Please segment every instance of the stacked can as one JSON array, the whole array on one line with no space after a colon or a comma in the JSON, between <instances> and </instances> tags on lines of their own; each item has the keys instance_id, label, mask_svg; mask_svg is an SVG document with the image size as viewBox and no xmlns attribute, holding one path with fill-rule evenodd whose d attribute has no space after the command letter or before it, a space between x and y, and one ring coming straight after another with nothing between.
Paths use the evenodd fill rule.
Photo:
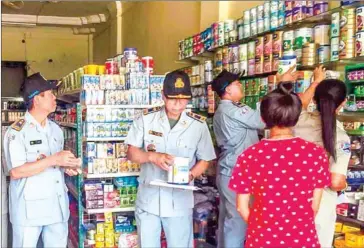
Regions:
<instances>
[{"instance_id":1,"label":"stacked can","mask_svg":"<svg viewBox=\"0 0 364 248\"><path fill-rule=\"evenodd\" d=\"M278 27L283 27L285 24L286 15L285 8L285 1L279 1L278 4Z\"/></svg>"},{"instance_id":2,"label":"stacked can","mask_svg":"<svg viewBox=\"0 0 364 248\"><path fill-rule=\"evenodd\" d=\"M225 40L225 44L234 42L236 41L238 37L238 33L236 28L236 24L235 20L226 20L224 24L224 29L225 35L224 33Z\"/></svg>"},{"instance_id":3,"label":"stacked can","mask_svg":"<svg viewBox=\"0 0 364 248\"><path fill-rule=\"evenodd\" d=\"M264 32L264 5L259 5L257 8L257 33L259 34Z\"/></svg>"},{"instance_id":4,"label":"stacked can","mask_svg":"<svg viewBox=\"0 0 364 248\"><path fill-rule=\"evenodd\" d=\"M248 72L248 44L243 44L239 45L239 70L242 75L243 76L247 76Z\"/></svg>"},{"instance_id":5,"label":"stacked can","mask_svg":"<svg viewBox=\"0 0 364 248\"><path fill-rule=\"evenodd\" d=\"M328 2L327 0L325 1L316 1L314 2L313 13L315 16L318 15L319 15L328 11Z\"/></svg>"},{"instance_id":6,"label":"stacked can","mask_svg":"<svg viewBox=\"0 0 364 248\"><path fill-rule=\"evenodd\" d=\"M364 56L364 27L363 23L364 19L364 7L362 6L363 7L358 7L356 10L356 53L355 51L356 56Z\"/></svg>"},{"instance_id":7,"label":"stacked can","mask_svg":"<svg viewBox=\"0 0 364 248\"><path fill-rule=\"evenodd\" d=\"M264 37L264 52L263 50L264 58L263 69L263 73L268 73L272 72L273 53L273 34L266 34Z\"/></svg>"},{"instance_id":8,"label":"stacked can","mask_svg":"<svg viewBox=\"0 0 364 248\"><path fill-rule=\"evenodd\" d=\"M229 50L227 46L224 46L222 49L222 65L223 69L229 70Z\"/></svg>"},{"instance_id":9,"label":"stacked can","mask_svg":"<svg viewBox=\"0 0 364 248\"><path fill-rule=\"evenodd\" d=\"M293 20L293 2L291 1L286 1L285 4L285 23L288 24L292 24Z\"/></svg>"},{"instance_id":10,"label":"stacked can","mask_svg":"<svg viewBox=\"0 0 364 248\"><path fill-rule=\"evenodd\" d=\"M213 114L215 113L216 105L215 97L215 93L212 89L212 85L208 85L207 90L207 94L208 110L208 114Z\"/></svg>"},{"instance_id":11,"label":"stacked can","mask_svg":"<svg viewBox=\"0 0 364 248\"><path fill-rule=\"evenodd\" d=\"M258 38L257 36L255 47L255 74L262 74L263 72L264 54L264 36L259 36Z\"/></svg>"},{"instance_id":12,"label":"stacked can","mask_svg":"<svg viewBox=\"0 0 364 248\"><path fill-rule=\"evenodd\" d=\"M317 44L313 42L309 43L303 44L301 65L306 66L312 66L316 64L317 64L317 58L316 53L317 55L318 44Z\"/></svg>"},{"instance_id":13,"label":"stacked can","mask_svg":"<svg viewBox=\"0 0 364 248\"><path fill-rule=\"evenodd\" d=\"M183 55L184 53L184 58L192 57L193 55L193 37L189 37L184 40L184 48Z\"/></svg>"},{"instance_id":14,"label":"stacked can","mask_svg":"<svg viewBox=\"0 0 364 248\"><path fill-rule=\"evenodd\" d=\"M257 34L257 7L250 9L250 35L253 36Z\"/></svg>"},{"instance_id":15,"label":"stacked can","mask_svg":"<svg viewBox=\"0 0 364 248\"><path fill-rule=\"evenodd\" d=\"M307 1L306 8L306 13L305 18L312 17L314 14L314 1Z\"/></svg>"},{"instance_id":16,"label":"stacked can","mask_svg":"<svg viewBox=\"0 0 364 248\"><path fill-rule=\"evenodd\" d=\"M305 17L306 19L307 5L307 1L294 1L293 3L292 14L292 18L293 22L295 22L303 20Z\"/></svg>"},{"instance_id":17,"label":"stacked can","mask_svg":"<svg viewBox=\"0 0 364 248\"><path fill-rule=\"evenodd\" d=\"M226 44L224 43L228 41L225 41L225 23L223 22L218 22L218 46L222 46Z\"/></svg>"},{"instance_id":18,"label":"stacked can","mask_svg":"<svg viewBox=\"0 0 364 248\"><path fill-rule=\"evenodd\" d=\"M272 0L271 2L270 0L270 15L271 25L271 29L275 29L278 28L278 2L280 1L276 0Z\"/></svg>"},{"instance_id":19,"label":"stacked can","mask_svg":"<svg viewBox=\"0 0 364 248\"><path fill-rule=\"evenodd\" d=\"M327 25L323 24L321 25L316 25L314 28L314 42L319 45L317 52L318 58L318 63L324 63L330 61L330 55L331 51L330 46L331 41L330 40L330 25Z\"/></svg>"},{"instance_id":20,"label":"stacked can","mask_svg":"<svg viewBox=\"0 0 364 248\"><path fill-rule=\"evenodd\" d=\"M304 27L305 28L300 28L296 30L295 29L294 40L294 45L293 45L295 53L297 60L297 64L300 64L302 59L302 52L303 44L310 42L313 40L313 32L312 28Z\"/></svg>"},{"instance_id":21,"label":"stacked can","mask_svg":"<svg viewBox=\"0 0 364 248\"><path fill-rule=\"evenodd\" d=\"M212 27L210 27L208 28L202 32L201 33L201 42L202 42L204 47L204 51L209 51L213 46L213 40Z\"/></svg>"},{"instance_id":22,"label":"stacked can","mask_svg":"<svg viewBox=\"0 0 364 248\"><path fill-rule=\"evenodd\" d=\"M244 10L243 24L244 22L243 30L244 34L244 38L247 38L251 36L250 21L250 10L246 10L245 12Z\"/></svg>"},{"instance_id":23,"label":"stacked can","mask_svg":"<svg viewBox=\"0 0 364 248\"><path fill-rule=\"evenodd\" d=\"M153 75L154 67L154 62L153 57L149 56L145 56L147 57L142 57L142 62L144 69L144 71L150 75Z\"/></svg>"},{"instance_id":24,"label":"stacked can","mask_svg":"<svg viewBox=\"0 0 364 248\"><path fill-rule=\"evenodd\" d=\"M248 44L248 76L256 75L255 74L255 41L250 41Z\"/></svg>"},{"instance_id":25,"label":"stacked can","mask_svg":"<svg viewBox=\"0 0 364 248\"><path fill-rule=\"evenodd\" d=\"M294 45L295 30L288 30L290 31L285 31L283 34L283 55L286 56L290 56L295 55L293 44Z\"/></svg>"},{"instance_id":26,"label":"stacked can","mask_svg":"<svg viewBox=\"0 0 364 248\"><path fill-rule=\"evenodd\" d=\"M240 40L244 38L244 20L245 19L241 18L237 20L237 28L238 36L238 40Z\"/></svg>"},{"instance_id":27,"label":"stacked can","mask_svg":"<svg viewBox=\"0 0 364 248\"><path fill-rule=\"evenodd\" d=\"M239 45L232 45L228 47L228 54L229 66L229 71L236 74L240 72L239 67Z\"/></svg>"},{"instance_id":28,"label":"stacked can","mask_svg":"<svg viewBox=\"0 0 364 248\"><path fill-rule=\"evenodd\" d=\"M193 54L195 55L200 54L204 52L204 46L202 38L201 33L199 33L193 36Z\"/></svg>"},{"instance_id":29,"label":"stacked can","mask_svg":"<svg viewBox=\"0 0 364 248\"><path fill-rule=\"evenodd\" d=\"M273 33L273 60L272 71L278 71L279 63L279 59L283 54L283 31L277 31Z\"/></svg>"},{"instance_id":30,"label":"stacked can","mask_svg":"<svg viewBox=\"0 0 364 248\"><path fill-rule=\"evenodd\" d=\"M216 50L214 57L214 76L217 76L223 69L223 49L220 48Z\"/></svg>"},{"instance_id":31,"label":"stacked can","mask_svg":"<svg viewBox=\"0 0 364 248\"><path fill-rule=\"evenodd\" d=\"M215 48L219 46L218 42L219 40L219 24L216 22L211 25L212 35L212 47Z\"/></svg>"},{"instance_id":32,"label":"stacked can","mask_svg":"<svg viewBox=\"0 0 364 248\"><path fill-rule=\"evenodd\" d=\"M213 80L213 64L212 60L206 60L204 64L204 82L207 83L211 83Z\"/></svg>"},{"instance_id":33,"label":"stacked can","mask_svg":"<svg viewBox=\"0 0 364 248\"><path fill-rule=\"evenodd\" d=\"M338 61L339 59L339 48L340 38L339 39L340 32L340 12L338 12L332 14L331 31L331 47L330 60L333 61Z\"/></svg>"},{"instance_id":34,"label":"stacked can","mask_svg":"<svg viewBox=\"0 0 364 248\"><path fill-rule=\"evenodd\" d=\"M264 32L270 31L270 25L271 27L270 21L271 23L270 16L270 10L271 12L270 5L270 1L265 1L264 6Z\"/></svg>"},{"instance_id":35,"label":"stacked can","mask_svg":"<svg viewBox=\"0 0 364 248\"><path fill-rule=\"evenodd\" d=\"M340 20L340 36L341 38L339 48L339 58L342 59L347 59L355 57L355 35L356 27L355 29L356 10L355 8L351 8L349 9L345 9L341 11Z\"/></svg>"},{"instance_id":36,"label":"stacked can","mask_svg":"<svg viewBox=\"0 0 364 248\"><path fill-rule=\"evenodd\" d=\"M183 59L185 56L184 57L184 52L185 48L184 47L185 43L184 40L180 40L178 44L178 50L179 60Z\"/></svg>"}]
</instances>

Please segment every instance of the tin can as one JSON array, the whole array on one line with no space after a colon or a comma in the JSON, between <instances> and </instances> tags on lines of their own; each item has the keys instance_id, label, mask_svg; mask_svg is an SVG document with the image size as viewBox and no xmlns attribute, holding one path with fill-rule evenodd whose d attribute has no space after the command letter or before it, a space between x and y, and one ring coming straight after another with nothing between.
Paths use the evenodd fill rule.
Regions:
<instances>
[{"instance_id":1,"label":"tin can","mask_svg":"<svg viewBox=\"0 0 364 248\"><path fill-rule=\"evenodd\" d=\"M268 56L272 54L273 52L273 34L266 34L264 37L264 49L263 54L266 56Z\"/></svg>"},{"instance_id":2,"label":"tin can","mask_svg":"<svg viewBox=\"0 0 364 248\"><path fill-rule=\"evenodd\" d=\"M292 11L293 10L293 6L292 1L285 1L285 10L288 11Z\"/></svg>"},{"instance_id":3,"label":"tin can","mask_svg":"<svg viewBox=\"0 0 364 248\"><path fill-rule=\"evenodd\" d=\"M240 72L240 66L239 62L234 62L236 63L232 63L232 73L237 74L241 73Z\"/></svg>"},{"instance_id":4,"label":"tin can","mask_svg":"<svg viewBox=\"0 0 364 248\"><path fill-rule=\"evenodd\" d=\"M250 59L248 62L248 76L256 75L255 74L255 59Z\"/></svg>"},{"instance_id":5,"label":"tin can","mask_svg":"<svg viewBox=\"0 0 364 248\"><path fill-rule=\"evenodd\" d=\"M319 15L328 11L328 2L326 1L315 1L314 6L314 15Z\"/></svg>"},{"instance_id":6,"label":"tin can","mask_svg":"<svg viewBox=\"0 0 364 248\"><path fill-rule=\"evenodd\" d=\"M232 43L236 42L238 38L238 34L237 30L233 30L229 32L229 43Z\"/></svg>"},{"instance_id":7,"label":"tin can","mask_svg":"<svg viewBox=\"0 0 364 248\"><path fill-rule=\"evenodd\" d=\"M225 44L228 44L229 42L229 33L225 33L224 36L224 40Z\"/></svg>"},{"instance_id":8,"label":"tin can","mask_svg":"<svg viewBox=\"0 0 364 248\"><path fill-rule=\"evenodd\" d=\"M283 74L289 70L293 65L296 65L296 57L295 55L293 56L284 56L280 59L279 64L278 72L279 74Z\"/></svg>"},{"instance_id":9,"label":"tin can","mask_svg":"<svg viewBox=\"0 0 364 248\"><path fill-rule=\"evenodd\" d=\"M263 58L256 58L255 61L255 74L262 74L263 72L264 61Z\"/></svg>"},{"instance_id":10,"label":"tin can","mask_svg":"<svg viewBox=\"0 0 364 248\"><path fill-rule=\"evenodd\" d=\"M326 45L324 46L320 46L318 50L318 60L320 64L330 61L330 45Z\"/></svg>"},{"instance_id":11,"label":"tin can","mask_svg":"<svg viewBox=\"0 0 364 248\"><path fill-rule=\"evenodd\" d=\"M292 11L290 10L288 11L286 11L285 14L285 22L288 26L288 24L292 24L293 20ZM280 24L279 26L281 26Z\"/></svg>"},{"instance_id":12,"label":"tin can","mask_svg":"<svg viewBox=\"0 0 364 248\"><path fill-rule=\"evenodd\" d=\"M255 42L255 58L258 58L262 60L263 58L264 42L264 36L260 36L259 38L258 36Z\"/></svg>"},{"instance_id":13,"label":"tin can","mask_svg":"<svg viewBox=\"0 0 364 248\"><path fill-rule=\"evenodd\" d=\"M242 72L242 76L247 76L248 74L248 61L246 60L244 61L240 61L239 64L239 70L241 74Z\"/></svg>"},{"instance_id":14,"label":"tin can","mask_svg":"<svg viewBox=\"0 0 364 248\"><path fill-rule=\"evenodd\" d=\"M247 61L248 59L248 44L242 44L240 45L239 46L239 60L242 61Z\"/></svg>"},{"instance_id":15,"label":"tin can","mask_svg":"<svg viewBox=\"0 0 364 248\"><path fill-rule=\"evenodd\" d=\"M125 48L124 51L124 56L127 60L132 59L136 59L137 55L137 49L135 48Z\"/></svg>"},{"instance_id":16,"label":"tin can","mask_svg":"<svg viewBox=\"0 0 364 248\"><path fill-rule=\"evenodd\" d=\"M355 28L353 25L348 26L347 25L345 29L342 29L340 30L341 34L341 40L347 41L348 40L353 40L356 35Z\"/></svg>"},{"instance_id":17,"label":"tin can","mask_svg":"<svg viewBox=\"0 0 364 248\"><path fill-rule=\"evenodd\" d=\"M295 93L300 94L304 93L309 87L311 84L311 80L313 73L312 71L299 71L297 72L298 76L297 81L295 84Z\"/></svg>"},{"instance_id":18,"label":"tin can","mask_svg":"<svg viewBox=\"0 0 364 248\"><path fill-rule=\"evenodd\" d=\"M295 22L303 20L306 16L306 6L304 5L300 6L298 6L293 8L293 11L292 16L293 22Z\"/></svg>"},{"instance_id":19,"label":"tin can","mask_svg":"<svg viewBox=\"0 0 364 248\"><path fill-rule=\"evenodd\" d=\"M248 44L248 60L255 59L255 41L250 41Z\"/></svg>"},{"instance_id":20,"label":"tin can","mask_svg":"<svg viewBox=\"0 0 364 248\"><path fill-rule=\"evenodd\" d=\"M321 24L323 25L318 25L314 27L314 41L320 45L329 45L330 43L330 25Z\"/></svg>"},{"instance_id":21,"label":"tin can","mask_svg":"<svg viewBox=\"0 0 364 248\"><path fill-rule=\"evenodd\" d=\"M273 72L278 71L279 65L279 60L280 56L276 54L273 54L273 58L272 69Z\"/></svg>"},{"instance_id":22,"label":"tin can","mask_svg":"<svg viewBox=\"0 0 364 248\"><path fill-rule=\"evenodd\" d=\"M218 46L223 46L225 43L225 39L224 35L220 36L218 38Z\"/></svg>"},{"instance_id":23,"label":"tin can","mask_svg":"<svg viewBox=\"0 0 364 248\"><path fill-rule=\"evenodd\" d=\"M330 60L333 61L338 61L339 59L339 48L340 38L338 37L336 37L331 39L331 49Z\"/></svg>"},{"instance_id":24,"label":"tin can","mask_svg":"<svg viewBox=\"0 0 364 248\"><path fill-rule=\"evenodd\" d=\"M300 63L301 61L302 56L302 52L303 44L308 43L306 42L311 42L313 38L313 32L312 28L302 28L295 30L295 34L294 47L295 54L297 58L297 62Z\"/></svg>"},{"instance_id":25,"label":"tin can","mask_svg":"<svg viewBox=\"0 0 364 248\"><path fill-rule=\"evenodd\" d=\"M250 30L250 24L246 25L243 26L244 32L244 38L246 38L250 37L250 33L251 35Z\"/></svg>"},{"instance_id":26,"label":"tin can","mask_svg":"<svg viewBox=\"0 0 364 248\"><path fill-rule=\"evenodd\" d=\"M240 19L239 18L237 23L238 35L238 39L240 40L244 38L244 28L243 19L241 18Z\"/></svg>"},{"instance_id":27,"label":"tin can","mask_svg":"<svg viewBox=\"0 0 364 248\"><path fill-rule=\"evenodd\" d=\"M286 23L286 13L285 11L280 9L278 12L278 27L283 27Z\"/></svg>"},{"instance_id":28,"label":"tin can","mask_svg":"<svg viewBox=\"0 0 364 248\"><path fill-rule=\"evenodd\" d=\"M264 19L259 19L257 23L257 31L258 35L259 33L263 33L264 31Z\"/></svg>"},{"instance_id":29,"label":"tin can","mask_svg":"<svg viewBox=\"0 0 364 248\"><path fill-rule=\"evenodd\" d=\"M338 12L334 13L332 15L331 21L332 19L331 28L331 38L338 37L339 37L340 33L340 13Z\"/></svg>"},{"instance_id":30,"label":"tin can","mask_svg":"<svg viewBox=\"0 0 364 248\"><path fill-rule=\"evenodd\" d=\"M207 83L211 83L213 80L213 73L212 69L211 71L206 71L205 69L205 82Z\"/></svg>"},{"instance_id":31,"label":"tin can","mask_svg":"<svg viewBox=\"0 0 364 248\"><path fill-rule=\"evenodd\" d=\"M226 45L224 48L223 46L222 53L222 63L224 64L228 64L229 62L229 49Z\"/></svg>"},{"instance_id":32,"label":"tin can","mask_svg":"<svg viewBox=\"0 0 364 248\"><path fill-rule=\"evenodd\" d=\"M358 32L356 35L356 56L364 56L364 32Z\"/></svg>"},{"instance_id":33,"label":"tin can","mask_svg":"<svg viewBox=\"0 0 364 248\"><path fill-rule=\"evenodd\" d=\"M239 46L237 45L231 45L233 46L229 46L229 63L234 63L239 61Z\"/></svg>"},{"instance_id":34,"label":"tin can","mask_svg":"<svg viewBox=\"0 0 364 248\"><path fill-rule=\"evenodd\" d=\"M245 12L244 10L244 18L243 16L244 20L244 25L250 25L251 20L250 17L250 10L246 10Z\"/></svg>"},{"instance_id":35,"label":"tin can","mask_svg":"<svg viewBox=\"0 0 364 248\"><path fill-rule=\"evenodd\" d=\"M116 61L108 60L105 62L106 74L110 75L117 74L118 74L119 69L118 64Z\"/></svg>"},{"instance_id":36,"label":"tin can","mask_svg":"<svg viewBox=\"0 0 364 248\"><path fill-rule=\"evenodd\" d=\"M173 165L169 167L168 174L168 183L173 184L188 184L189 182L189 158L180 157L176 157L175 156Z\"/></svg>"},{"instance_id":37,"label":"tin can","mask_svg":"<svg viewBox=\"0 0 364 248\"><path fill-rule=\"evenodd\" d=\"M224 34L225 32L225 24L222 20L221 22L218 22L218 35L220 36Z\"/></svg>"},{"instance_id":38,"label":"tin can","mask_svg":"<svg viewBox=\"0 0 364 248\"><path fill-rule=\"evenodd\" d=\"M303 65L301 66L313 66L317 64L317 62L316 58L307 58L303 57L302 60L301 64Z\"/></svg>"},{"instance_id":39,"label":"tin can","mask_svg":"<svg viewBox=\"0 0 364 248\"><path fill-rule=\"evenodd\" d=\"M272 0L271 2L270 0L271 13L278 12L279 8L279 1L277 0Z\"/></svg>"},{"instance_id":40,"label":"tin can","mask_svg":"<svg viewBox=\"0 0 364 248\"><path fill-rule=\"evenodd\" d=\"M347 25L354 25L355 27L356 13L356 9L354 8L350 8L352 9L343 9L340 14L340 28L344 30Z\"/></svg>"},{"instance_id":41,"label":"tin can","mask_svg":"<svg viewBox=\"0 0 364 248\"><path fill-rule=\"evenodd\" d=\"M261 5L257 6L257 20L265 18L264 17L264 5Z\"/></svg>"},{"instance_id":42,"label":"tin can","mask_svg":"<svg viewBox=\"0 0 364 248\"><path fill-rule=\"evenodd\" d=\"M313 6L307 6L306 11L305 19L306 18L308 18L313 16L314 14L314 10ZM309 1L307 2L311 2L313 1Z\"/></svg>"},{"instance_id":43,"label":"tin can","mask_svg":"<svg viewBox=\"0 0 364 248\"><path fill-rule=\"evenodd\" d=\"M364 31L364 6L363 6L356 8L356 30L357 32Z\"/></svg>"},{"instance_id":44,"label":"tin can","mask_svg":"<svg viewBox=\"0 0 364 248\"><path fill-rule=\"evenodd\" d=\"M251 36L253 36L257 34L257 21L253 21L255 22L251 22L250 28L250 32Z\"/></svg>"},{"instance_id":45,"label":"tin can","mask_svg":"<svg viewBox=\"0 0 364 248\"><path fill-rule=\"evenodd\" d=\"M283 31L277 31L273 33L273 54L275 54L279 56L279 57L282 56L283 48Z\"/></svg>"},{"instance_id":46,"label":"tin can","mask_svg":"<svg viewBox=\"0 0 364 248\"><path fill-rule=\"evenodd\" d=\"M270 1L265 1L264 4L264 18L267 18L265 17L270 16L271 7L269 6L271 6Z\"/></svg>"},{"instance_id":47,"label":"tin can","mask_svg":"<svg viewBox=\"0 0 364 248\"><path fill-rule=\"evenodd\" d=\"M276 89L277 80L276 79L276 75L269 75L268 78L268 93L272 92L275 88Z\"/></svg>"},{"instance_id":48,"label":"tin can","mask_svg":"<svg viewBox=\"0 0 364 248\"><path fill-rule=\"evenodd\" d=\"M283 33L283 55L288 56L293 56L294 54L293 46L294 42L294 32L295 31L291 30Z\"/></svg>"},{"instance_id":49,"label":"tin can","mask_svg":"<svg viewBox=\"0 0 364 248\"><path fill-rule=\"evenodd\" d=\"M206 60L204 63L204 70L207 71L212 71L213 69L213 65L212 60Z\"/></svg>"},{"instance_id":50,"label":"tin can","mask_svg":"<svg viewBox=\"0 0 364 248\"><path fill-rule=\"evenodd\" d=\"M265 17L264 20L264 32L270 31L270 26L271 26L270 22L271 22L269 15L268 17Z\"/></svg>"},{"instance_id":51,"label":"tin can","mask_svg":"<svg viewBox=\"0 0 364 248\"><path fill-rule=\"evenodd\" d=\"M227 33L231 31L236 29L235 26L235 20L225 20L224 25L224 32Z\"/></svg>"},{"instance_id":52,"label":"tin can","mask_svg":"<svg viewBox=\"0 0 364 248\"><path fill-rule=\"evenodd\" d=\"M268 55L264 56L263 71L264 73L268 73L272 72L272 65L273 59L273 55L271 54L272 55Z\"/></svg>"},{"instance_id":53,"label":"tin can","mask_svg":"<svg viewBox=\"0 0 364 248\"><path fill-rule=\"evenodd\" d=\"M272 12L270 17L271 23L271 29L273 29L273 30L278 28L278 12Z\"/></svg>"},{"instance_id":54,"label":"tin can","mask_svg":"<svg viewBox=\"0 0 364 248\"><path fill-rule=\"evenodd\" d=\"M257 20L257 7L253 7L255 8L251 8L250 11L250 22L256 22Z\"/></svg>"}]
</instances>

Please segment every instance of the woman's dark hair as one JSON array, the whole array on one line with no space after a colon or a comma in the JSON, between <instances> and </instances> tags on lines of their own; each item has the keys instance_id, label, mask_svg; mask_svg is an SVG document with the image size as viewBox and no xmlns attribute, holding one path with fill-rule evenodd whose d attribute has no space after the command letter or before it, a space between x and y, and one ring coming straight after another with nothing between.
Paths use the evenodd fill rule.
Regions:
<instances>
[{"instance_id":1,"label":"woman's dark hair","mask_svg":"<svg viewBox=\"0 0 364 248\"><path fill-rule=\"evenodd\" d=\"M326 79L321 82L317 87L315 91L314 99L317 105L317 108L320 113L321 117L322 125L322 136L324 147L326 150L334 159L336 162L336 109L344 102L346 98L347 90L345 85L342 81L335 79Z\"/></svg>"},{"instance_id":2,"label":"woman's dark hair","mask_svg":"<svg viewBox=\"0 0 364 248\"><path fill-rule=\"evenodd\" d=\"M271 128L275 126L282 127L291 127L295 126L298 121L302 108L302 104L300 99L293 91L293 83L280 83L277 89L273 91L264 97L261 103L260 110L261 108L261 116L263 120L266 124L267 128Z\"/></svg>"}]
</instances>

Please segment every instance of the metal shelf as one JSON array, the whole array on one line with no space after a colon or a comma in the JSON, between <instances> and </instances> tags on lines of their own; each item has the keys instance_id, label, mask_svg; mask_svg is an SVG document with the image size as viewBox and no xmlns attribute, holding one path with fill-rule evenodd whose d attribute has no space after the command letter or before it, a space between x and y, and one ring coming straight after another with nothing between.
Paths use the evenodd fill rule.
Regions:
<instances>
[{"instance_id":1,"label":"metal shelf","mask_svg":"<svg viewBox=\"0 0 364 248\"><path fill-rule=\"evenodd\" d=\"M75 90L69 91L57 96L57 99L68 103L72 103L79 102L80 98L80 94L82 90L81 89L77 89Z\"/></svg>"},{"instance_id":2,"label":"metal shelf","mask_svg":"<svg viewBox=\"0 0 364 248\"><path fill-rule=\"evenodd\" d=\"M101 142L114 141L125 141L126 139L126 137L84 137L83 140L85 142L89 141L90 142L99 142L97 141Z\"/></svg>"},{"instance_id":3,"label":"metal shelf","mask_svg":"<svg viewBox=\"0 0 364 248\"><path fill-rule=\"evenodd\" d=\"M348 135L364 136L364 131L360 130L344 130L346 131Z\"/></svg>"},{"instance_id":4,"label":"metal shelf","mask_svg":"<svg viewBox=\"0 0 364 248\"><path fill-rule=\"evenodd\" d=\"M94 209L84 209L84 211L88 214L96 214L108 212L113 212L111 213L118 212L131 212L135 211L135 207L127 207L123 208L110 208Z\"/></svg>"},{"instance_id":5,"label":"metal shelf","mask_svg":"<svg viewBox=\"0 0 364 248\"><path fill-rule=\"evenodd\" d=\"M364 122L364 113L362 112L343 112L337 115L337 119L342 122Z\"/></svg>"},{"instance_id":6,"label":"metal shelf","mask_svg":"<svg viewBox=\"0 0 364 248\"><path fill-rule=\"evenodd\" d=\"M66 185L68 189L72 196L74 196L77 200L78 198L78 193L76 188L72 183L68 182L67 181Z\"/></svg>"},{"instance_id":7,"label":"metal shelf","mask_svg":"<svg viewBox=\"0 0 364 248\"><path fill-rule=\"evenodd\" d=\"M58 124L63 127L76 128L77 128L77 124L73 123L59 122Z\"/></svg>"},{"instance_id":8,"label":"metal shelf","mask_svg":"<svg viewBox=\"0 0 364 248\"><path fill-rule=\"evenodd\" d=\"M109 178L122 177L139 176L140 174L140 172L127 172L123 173L114 173L96 174L86 174L85 177L89 179L100 178Z\"/></svg>"},{"instance_id":9,"label":"metal shelf","mask_svg":"<svg viewBox=\"0 0 364 248\"><path fill-rule=\"evenodd\" d=\"M84 105L81 107L89 109L94 108L111 108L124 109L144 109L157 107L161 107L164 105Z\"/></svg>"},{"instance_id":10,"label":"metal shelf","mask_svg":"<svg viewBox=\"0 0 364 248\"><path fill-rule=\"evenodd\" d=\"M354 219L347 217L339 215L337 215L337 220L343 222L348 222L352 224L355 224L361 227L364 227L364 221L359 221L361 220Z\"/></svg>"}]
</instances>

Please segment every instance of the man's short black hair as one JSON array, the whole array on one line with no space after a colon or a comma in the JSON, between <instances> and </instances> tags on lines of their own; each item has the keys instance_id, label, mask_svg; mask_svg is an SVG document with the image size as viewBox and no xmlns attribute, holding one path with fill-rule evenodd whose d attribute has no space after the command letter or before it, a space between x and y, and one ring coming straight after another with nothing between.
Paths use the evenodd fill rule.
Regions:
<instances>
[{"instance_id":1,"label":"man's short black hair","mask_svg":"<svg viewBox=\"0 0 364 248\"><path fill-rule=\"evenodd\" d=\"M266 125L267 128L271 128L275 126L282 127L292 127L296 125L302 110L302 104L300 98L294 93L292 93L293 87L293 83L281 83L276 90L273 91L264 97L261 103L260 110L261 108L261 116Z\"/></svg>"}]
</instances>

